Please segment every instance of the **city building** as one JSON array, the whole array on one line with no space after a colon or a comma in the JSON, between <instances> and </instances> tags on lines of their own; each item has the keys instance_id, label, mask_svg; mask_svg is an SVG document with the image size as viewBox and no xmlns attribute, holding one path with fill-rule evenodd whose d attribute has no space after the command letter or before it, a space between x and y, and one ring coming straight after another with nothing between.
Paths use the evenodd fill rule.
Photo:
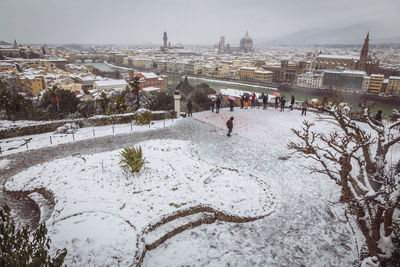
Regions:
<instances>
[{"instance_id":1,"label":"city building","mask_svg":"<svg viewBox=\"0 0 400 267\"><path fill-rule=\"evenodd\" d=\"M254 80L255 76L256 67L241 67L239 70L240 79L245 81L249 81Z\"/></svg>"},{"instance_id":2,"label":"city building","mask_svg":"<svg viewBox=\"0 0 400 267\"><path fill-rule=\"evenodd\" d=\"M382 90L384 78L384 75L378 74L372 74L370 77L370 79L367 92L373 94L380 94Z\"/></svg>"},{"instance_id":3,"label":"city building","mask_svg":"<svg viewBox=\"0 0 400 267\"><path fill-rule=\"evenodd\" d=\"M272 83L273 76L273 72L270 71L260 70L255 67L241 67L239 70L239 75L241 80L247 81L251 81L265 83Z\"/></svg>"},{"instance_id":4,"label":"city building","mask_svg":"<svg viewBox=\"0 0 400 267\"><path fill-rule=\"evenodd\" d=\"M356 92L361 93L363 89L364 78L366 75L366 73L362 71L349 71L351 70L339 71L329 70L324 72L323 78L322 87L326 89L333 89L341 91L345 91Z\"/></svg>"},{"instance_id":5,"label":"city building","mask_svg":"<svg viewBox=\"0 0 400 267\"><path fill-rule=\"evenodd\" d=\"M129 70L127 76L127 81L128 79L129 81L130 77L138 76L139 78L139 87L142 91L143 90L147 88L151 88L153 89L148 89L144 91L157 91L161 92L165 91L168 87L168 77L164 75L156 75L155 73L149 72L136 72L133 70ZM159 88L157 89L159 90L155 89L154 88Z\"/></svg>"},{"instance_id":6,"label":"city building","mask_svg":"<svg viewBox=\"0 0 400 267\"><path fill-rule=\"evenodd\" d=\"M367 93L369 85L370 77L368 76L364 76L364 78L362 88L362 93Z\"/></svg>"},{"instance_id":7,"label":"city building","mask_svg":"<svg viewBox=\"0 0 400 267\"><path fill-rule=\"evenodd\" d=\"M297 77L296 82L297 86L301 87L310 88L322 88L323 80L323 74L319 73L309 72L304 72L306 73L298 74Z\"/></svg>"},{"instance_id":8,"label":"city building","mask_svg":"<svg viewBox=\"0 0 400 267\"><path fill-rule=\"evenodd\" d=\"M218 49L218 54L227 54L235 52L244 52L242 53L254 52L253 44L253 40L249 35L247 30L246 33L241 39L238 47L234 47L229 44L225 44L225 36L221 36L217 47Z\"/></svg>"},{"instance_id":9,"label":"city building","mask_svg":"<svg viewBox=\"0 0 400 267\"><path fill-rule=\"evenodd\" d=\"M307 66L307 65L305 61L300 61L296 64L291 63L290 64L288 60L281 60L281 64L279 65L264 65L261 67L265 70L273 72L273 82L280 83L294 83L296 79L297 75L303 73Z\"/></svg>"},{"instance_id":10,"label":"city building","mask_svg":"<svg viewBox=\"0 0 400 267\"><path fill-rule=\"evenodd\" d=\"M45 89L45 79L43 76L31 75L22 75L17 77L17 87L19 87L24 92L32 96L36 96Z\"/></svg>"},{"instance_id":11,"label":"city building","mask_svg":"<svg viewBox=\"0 0 400 267\"><path fill-rule=\"evenodd\" d=\"M172 43L168 42L167 32L164 32L163 35L163 46L159 48L162 52L166 53L170 50L179 49L184 49L184 47L180 45L175 46L171 46L171 44Z\"/></svg>"},{"instance_id":12,"label":"city building","mask_svg":"<svg viewBox=\"0 0 400 267\"><path fill-rule=\"evenodd\" d=\"M253 41L249 35L247 30L246 33L244 37L240 40L240 49L241 51L246 53L248 52L252 52L254 51L253 46Z\"/></svg>"},{"instance_id":13,"label":"city building","mask_svg":"<svg viewBox=\"0 0 400 267\"><path fill-rule=\"evenodd\" d=\"M371 58L368 54L369 46L369 32L364 41L364 43L359 56L345 55L331 55L321 54L316 57L316 64L315 68L318 69L340 69L338 68L344 69L365 71L369 74L373 73L377 71L379 67L379 60L375 60Z\"/></svg>"},{"instance_id":14,"label":"city building","mask_svg":"<svg viewBox=\"0 0 400 267\"><path fill-rule=\"evenodd\" d=\"M390 76L388 80L388 82L385 93L386 95L399 96L400 96L400 77L398 76Z\"/></svg>"},{"instance_id":15,"label":"city building","mask_svg":"<svg viewBox=\"0 0 400 267\"><path fill-rule=\"evenodd\" d=\"M257 70L253 73L255 74L254 80L263 83L272 83L273 76L273 72L269 71L261 70Z\"/></svg>"},{"instance_id":16,"label":"city building","mask_svg":"<svg viewBox=\"0 0 400 267\"><path fill-rule=\"evenodd\" d=\"M93 84L93 89L107 90L111 90L117 88L121 88L125 89L127 87L128 83L124 80L120 80L108 79L110 80L105 80L95 81Z\"/></svg>"},{"instance_id":17,"label":"city building","mask_svg":"<svg viewBox=\"0 0 400 267\"><path fill-rule=\"evenodd\" d=\"M66 59L60 58L56 58L58 59L40 59L39 64L40 67L47 68L56 68L64 70L66 69L66 64L68 64L68 62Z\"/></svg>"},{"instance_id":18,"label":"city building","mask_svg":"<svg viewBox=\"0 0 400 267\"><path fill-rule=\"evenodd\" d=\"M167 89L168 85L168 77L164 75L159 76L153 73L140 72L136 74L140 77L139 84L139 88L143 89L148 87L159 88L160 93Z\"/></svg>"}]
</instances>

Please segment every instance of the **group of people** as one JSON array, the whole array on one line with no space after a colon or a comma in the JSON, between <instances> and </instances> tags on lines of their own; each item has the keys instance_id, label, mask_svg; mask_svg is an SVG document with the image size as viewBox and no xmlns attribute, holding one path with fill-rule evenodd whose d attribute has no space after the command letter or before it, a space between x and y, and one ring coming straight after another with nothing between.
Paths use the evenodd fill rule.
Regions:
<instances>
[{"instance_id":1,"label":"group of people","mask_svg":"<svg viewBox=\"0 0 400 267\"><path fill-rule=\"evenodd\" d=\"M277 109L280 103L281 112L285 110L284 109L286 102L285 96L280 97L276 96L275 101L275 109ZM226 124L228 131L227 136L230 137L233 129L233 123L234 117L230 117L230 118L226 123ZM309 104L307 97L302 103L301 105L302 109L302 113L300 114L306 116L307 108L308 110ZM263 107L264 111L267 107L268 103L268 94L266 94L266 96L263 92L259 99L262 99L263 105ZM246 97L242 96L241 99L241 108L243 108L243 104L244 104L244 108L248 108L249 97L247 97L247 101L246 102ZM295 98L292 94L289 109L293 110L295 102ZM233 100L230 99L230 103L231 111L233 111ZM379 116L378 114L377 117Z\"/></svg>"},{"instance_id":2,"label":"group of people","mask_svg":"<svg viewBox=\"0 0 400 267\"><path fill-rule=\"evenodd\" d=\"M251 105L251 108L255 108L258 103L257 99L256 98L256 94L254 93L250 94L246 93L242 95L240 99L241 109L246 108L244 109L248 109L249 103L250 101Z\"/></svg>"},{"instance_id":3,"label":"group of people","mask_svg":"<svg viewBox=\"0 0 400 267\"><path fill-rule=\"evenodd\" d=\"M251 108L255 108L257 102L256 95L254 92L253 94L242 95L240 99L241 109L248 109L249 101L251 104ZM275 99L275 110L280 106L280 112L284 111L286 100L284 95L280 97L276 96ZM215 101L212 101L211 107L211 111L214 112L214 107L216 113L219 113L221 106L221 98L218 96ZM263 109L266 110L268 105L268 94L261 93L260 98L263 104ZM227 136L230 137L232 132L233 127L233 123L234 117L230 117L230 119L226 123L228 130ZM310 102L306 99L302 103L301 108L302 106L302 111L301 115L307 116L306 115L307 110ZM187 105L187 116L192 116L192 111L193 105L191 100L188 100ZM295 102L295 98L292 94L289 109L293 110ZM234 111L234 101L231 99L229 99L229 103L230 111Z\"/></svg>"},{"instance_id":4,"label":"group of people","mask_svg":"<svg viewBox=\"0 0 400 267\"><path fill-rule=\"evenodd\" d=\"M221 105L221 98L218 96L215 101L213 100L211 104L211 109L213 113L214 111L214 107L216 112L216 113L220 113L219 112Z\"/></svg>"}]
</instances>

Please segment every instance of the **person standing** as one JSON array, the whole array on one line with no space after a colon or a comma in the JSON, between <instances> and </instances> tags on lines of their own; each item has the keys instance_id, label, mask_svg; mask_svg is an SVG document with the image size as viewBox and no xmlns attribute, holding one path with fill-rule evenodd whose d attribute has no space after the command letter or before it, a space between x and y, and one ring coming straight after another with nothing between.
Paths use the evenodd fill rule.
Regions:
<instances>
[{"instance_id":1,"label":"person standing","mask_svg":"<svg viewBox=\"0 0 400 267\"><path fill-rule=\"evenodd\" d=\"M293 110L295 101L295 98L292 94L291 96L290 109Z\"/></svg>"},{"instance_id":2,"label":"person standing","mask_svg":"<svg viewBox=\"0 0 400 267\"><path fill-rule=\"evenodd\" d=\"M234 111L234 101L231 99L229 99L229 103L230 111Z\"/></svg>"},{"instance_id":3,"label":"person standing","mask_svg":"<svg viewBox=\"0 0 400 267\"><path fill-rule=\"evenodd\" d=\"M264 94L262 101L263 99L263 109L266 110L267 109L268 99L268 94L266 94L265 96Z\"/></svg>"},{"instance_id":4,"label":"person standing","mask_svg":"<svg viewBox=\"0 0 400 267\"><path fill-rule=\"evenodd\" d=\"M226 123L226 127L227 125L228 131L227 136L230 137L232 132L233 127L233 123L234 117L230 117L230 118Z\"/></svg>"},{"instance_id":5,"label":"person standing","mask_svg":"<svg viewBox=\"0 0 400 267\"><path fill-rule=\"evenodd\" d=\"M249 97L250 96L246 96L244 100L244 103L245 109L248 109Z\"/></svg>"},{"instance_id":6,"label":"person standing","mask_svg":"<svg viewBox=\"0 0 400 267\"><path fill-rule=\"evenodd\" d=\"M255 108L255 105L256 97L255 93L252 93L251 98L251 108Z\"/></svg>"},{"instance_id":7,"label":"person standing","mask_svg":"<svg viewBox=\"0 0 400 267\"><path fill-rule=\"evenodd\" d=\"M277 96L275 96L275 109L279 108L278 107L279 101L279 97Z\"/></svg>"},{"instance_id":8,"label":"person standing","mask_svg":"<svg viewBox=\"0 0 400 267\"><path fill-rule=\"evenodd\" d=\"M213 98L211 104L212 114L214 111L215 105L215 101Z\"/></svg>"},{"instance_id":9,"label":"person standing","mask_svg":"<svg viewBox=\"0 0 400 267\"><path fill-rule=\"evenodd\" d=\"M220 97L217 97L216 104L216 113L219 113L220 108L221 104L221 100Z\"/></svg>"},{"instance_id":10,"label":"person standing","mask_svg":"<svg viewBox=\"0 0 400 267\"><path fill-rule=\"evenodd\" d=\"M282 96L280 101L281 107L281 111L280 109L281 112L285 110L284 109L286 101L285 96Z\"/></svg>"},{"instance_id":11,"label":"person standing","mask_svg":"<svg viewBox=\"0 0 400 267\"><path fill-rule=\"evenodd\" d=\"M382 110L378 110L377 115L376 113L375 120L376 120L380 122L382 121Z\"/></svg>"},{"instance_id":12,"label":"person standing","mask_svg":"<svg viewBox=\"0 0 400 267\"><path fill-rule=\"evenodd\" d=\"M241 95L240 101L241 107L242 110L244 106L244 95Z\"/></svg>"},{"instance_id":13,"label":"person standing","mask_svg":"<svg viewBox=\"0 0 400 267\"><path fill-rule=\"evenodd\" d=\"M302 106L302 112L301 116L302 115L306 116L306 112L308 107L308 102L307 98L303 101Z\"/></svg>"},{"instance_id":14,"label":"person standing","mask_svg":"<svg viewBox=\"0 0 400 267\"><path fill-rule=\"evenodd\" d=\"M187 104L187 112L188 116L192 116L192 103L190 99Z\"/></svg>"}]
</instances>

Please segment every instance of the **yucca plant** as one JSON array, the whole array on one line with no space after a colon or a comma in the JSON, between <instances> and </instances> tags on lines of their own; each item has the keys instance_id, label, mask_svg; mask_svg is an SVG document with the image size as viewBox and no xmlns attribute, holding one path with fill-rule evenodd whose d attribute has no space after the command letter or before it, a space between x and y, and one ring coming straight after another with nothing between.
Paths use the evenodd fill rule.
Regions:
<instances>
[{"instance_id":1,"label":"yucca plant","mask_svg":"<svg viewBox=\"0 0 400 267\"><path fill-rule=\"evenodd\" d=\"M133 146L129 147L129 146L123 149L120 153L121 159L119 163L121 167L125 169L129 169L132 173L139 172L145 162L145 158L143 156L141 147L136 148Z\"/></svg>"}]
</instances>

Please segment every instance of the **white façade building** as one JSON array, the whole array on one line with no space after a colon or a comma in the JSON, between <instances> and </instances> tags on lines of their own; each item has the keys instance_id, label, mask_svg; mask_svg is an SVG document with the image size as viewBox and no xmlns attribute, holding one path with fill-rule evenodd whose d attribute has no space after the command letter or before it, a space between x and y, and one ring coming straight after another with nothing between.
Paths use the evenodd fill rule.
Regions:
<instances>
[{"instance_id":1,"label":"white fa\u00e7ade building","mask_svg":"<svg viewBox=\"0 0 400 267\"><path fill-rule=\"evenodd\" d=\"M304 73L297 75L297 86L301 87L310 88L322 88L323 80L323 74L315 73L311 72L307 72L305 73Z\"/></svg>"}]
</instances>

